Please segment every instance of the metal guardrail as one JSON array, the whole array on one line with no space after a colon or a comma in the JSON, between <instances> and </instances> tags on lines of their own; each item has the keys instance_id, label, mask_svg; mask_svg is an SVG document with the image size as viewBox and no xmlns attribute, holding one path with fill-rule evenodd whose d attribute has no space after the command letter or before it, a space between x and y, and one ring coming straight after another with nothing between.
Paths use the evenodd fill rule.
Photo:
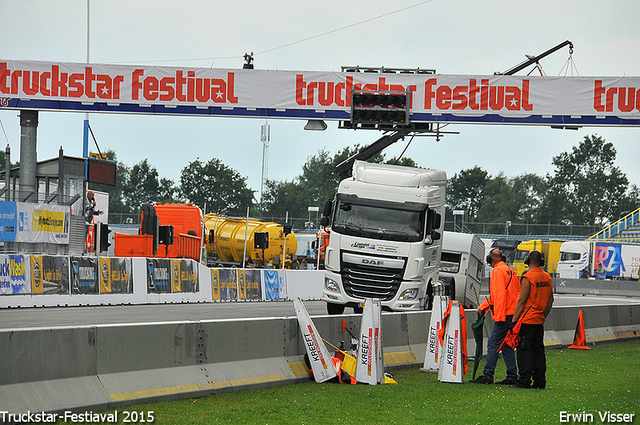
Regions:
<instances>
[{"instance_id":1,"label":"metal guardrail","mask_svg":"<svg viewBox=\"0 0 640 425\"><path fill-rule=\"evenodd\" d=\"M640 207L638 209L628 214L619 220L588 238L588 240L609 240L623 231L632 227L638 227L640 224ZM624 240L632 242L640 242L640 237L616 237L615 240ZM638 228L638 232L640 232L640 228Z\"/></svg>"}]
</instances>

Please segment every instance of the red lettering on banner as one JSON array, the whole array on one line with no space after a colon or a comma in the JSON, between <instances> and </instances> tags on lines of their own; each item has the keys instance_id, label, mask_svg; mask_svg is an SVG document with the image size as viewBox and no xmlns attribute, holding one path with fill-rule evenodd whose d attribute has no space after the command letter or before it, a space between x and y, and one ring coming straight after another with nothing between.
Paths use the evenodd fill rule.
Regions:
<instances>
[{"instance_id":1,"label":"red lettering on banner","mask_svg":"<svg viewBox=\"0 0 640 425\"><path fill-rule=\"evenodd\" d=\"M235 83L235 74L230 72L229 72L227 77L228 79L228 93L227 98L230 103L238 103L238 98L234 96L235 90L234 91Z\"/></svg>"},{"instance_id":2,"label":"red lettering on banner","mask_svg":"<svg viewBox=\"0 0 640 425\"><path fill-rule=\"evenodd\" d=\"M296 78L295 100L297 104L303 106L313 106L317 104L324 106L336 105L342 107L351 107L351 94L352 90L382 91L396 91L405 92L406 88L402 85L394 84L389 85L386 81L386 77L379 77L378 83L371 83L363 85L353 82L353 76L347 76L344 83L324 82L306 82L303 75L297 73ZM412 93L416 91L417 87L410 84L409 89ZM410 102L410 109L412 106L412 99Z\"/></svg>"},{"instance_id":3,"label":"red lettering on banner","mask_svg":"<svg viewBox=\"0 0 640 425\"><path fill-rule=\"evenodd\" d=\"M84 83L85 91L85 95L90 98L95 98L95 92L94 94L93 89L92 85L94 80L95 80L95 76L92 72L92 68L90 67L85 67L85 85Z\"/></svg>"},{"instance_id":4,"label":"red lettering on banner","mask_svg":"<svg viewBox=\"0 0 640 425\"><path fill-rule=\"evenodd\" d=\"M430 78L425 83L425 95L424 108L431 111L435 100L435 108L441 110L463 110L467 109L476 110L499 110L505 107L509 110L516 110L533 111L533 106L529 100L529 80L523 80L521 87L515 86L491 86L488 79L482 79L479 87L476 79L470 79L469 84L452 87L445 85L437 86L437 78Z\"/></svg>"},{"instance_id":5,"label":"red lettering on banner","mask_svg":"<svg viewBox=\"0 0 640 425\"><path fill-rule=\"evenodd\" d=\"M24 71L23 76L23 92L28 95L37 95L39 88L39 72L34 70L32 74L31 71Z\"/></svg>"},{"instance_id":6,"label":"red lettering on banner","mask_svg":"<svg viewBox=\"0 0 640 425\"><path fill-rule=\"evenodd\" d=\"M175 78L169 77L165 77L160 80L160 101L170 101L174 100L175 96L175 90L173 86L175 83Z\"/></svg>"},{"instance_id":7,"label":"red lettering on banner","mask_svg":"<svg viewBox=\"0 0 640 425\"><path fill-rule=\"evenodd\" d=\"M83 73L68 74L60 71L60 65L51 65L51 71L17 70L9 70L8 63L4 62L0 64L0 92L7 94L34 96L41 95L47 97L64 97L79 98L83 96L94 99L96 95L101 99L120 99L121 84L124 80L124 76L120 75L113 76L106 74L93 74L93 67L86 67Z\"/></svg>"},{"instance_id":8,"label":"red lettering on banner","mask_svg":"<svg viewBox=\"0 0 640 425\"><path fill-rule=\"evenodd\" d=\"M19 80L19 79L22 75L22 71L20 70L16 70L18 71L14 71L11 75L11 94L18 94Z\"/></svg>"},{"instance_id":9,"label":"red lettering on banner","mask_svg":"<svg viewBox=\"0 0 640 425\"><path fill-rule=\"evenodd\" d=\"M199 78L196 82L195 96L198 102L204 103L210 100L211 96L210 90L209 88L211 84L211 79L207 78L203 79Z\"/></svg>"},{"instance_id":10,"label":"red lettering on banner","mask_svg":"<svg viewBox=\"0 0 640 425\"><path fill-rule=\"evenodd\" d=\"M71 75L69 78L69 96L72 97L78 98L84 95L84 86L80 81L84 80L84 75L76 73ZM73 91L70 89L74 89Z\"/></svg>"},{"instance_id":11,"label":"red lettering on banner","mask_svg":"<svg viewBox=\"0 0 640 425\"><path fill-rule=\"evenodd\" d=\"M0 62L0 92L5 94L9 94L9 90L8 81L9 78L11 73L8 67L6 62L2 62L1 64Z\"/></svg>"},{"instance_id":12,"label":"red lettering on banner","mask_svg":"<svg viewBox=\"0 0 640 425\"><path fill-rule=\"evenodd\" d=\"M633 87L629 87L627 88L620 88L618 92L618 107L621 112L630 112L633 110L636 103L635 101L636 89ZM640 104L639 107L640 110Z\"/></svg>"},{"instance_id":13,"label":"red lettering on banner","mask_svg":"<svg viewBox=\"0 0 640 425\"><path fill-rule=\"evenodd\" d=\"M187 101L190 102L194 102L195 98L195 87L194 89L195 81L195 71L188 71L187 86Z\"/></svg>"},{"instance_id":14,"label":"red lettering on banner","mask_svg":"<svg viewBox=\"0 0 640 425\"><path fill-rule=\"evenodd\" d=\"M186 81L186 80L183 76L183 71L176 71L176 84L175 82L176 88L176 99L183 102L186 101L186 97L183 93L183 87Z\"/></svg>"},{"instance_id":15,"label":"red lettering on banner","mask_svg":"<svg viewBox=\"0 0 640 425\"><path fill-rule=\"evenodd\" d=\"M477 102L477 94L479 91L479 89L476 83L475 79L471 80L470 79L469 102L469 107L473 110L479 110L480 106Z\"/></svg>"},{"instance_id":16,"label":"red lettering on banner","mask_svg":"<svg viewBox=\"0 0 640 425\"><path fill-rule=\"evenodd\" d=\"M235 73L228 72L226 82L224 79L196 78L196 71L187 71L185 79L184 71L178 70L174 77L164 77L160 79L154 76L144 76L144 69L137 69L132 72L131 95L132 100L140 100L140 90L144 99L150 101L172 102L173 101L206 103L210 101L217 103L238 103L238 99L235 95Z\"/></svg>"},{"instance_id":17,"label":"red lettering on banner","mask_svg":"<svg viewBox=\"0 0 640 425\"><path fill-rule=\"evenodd\" d=\"M501 110L504 106L504 96L505 86L500 86L498 87L490 87L489 107L493 110Z\"/></svg>"},{"instance_id":18,"label":"red lettering on banner","mask_svg":"<svg viewBox=\"0 0 640 425\"><path fill-rule=\"evenodd\" d=\"M68 73L59 73L59 66L55 65L52 68L52 73L51 96L58 96L67 97L68 89L67 90Z\"/></svg>"},{"instance_id":19,"label":"red lettering on banner","mask_svg":"<svg viewBox=\"0 0 640 425\"><path fill-rule=\"evenodd\" d=\"M48 72L43 72L41 76L40 77L40 91L43 95L47 96L51 95L50 91L47 87L47 82L50 78L50 73Z\"/></svg>"},{"instance_id":20,"label":"red lettering on banner","mask_svg":"<svg viewBox=\"0 0 640 425\"><path fill-rule=\"evenodd\" d=\"M616 103L616 96L617 98L617 109L621 112L630 112L637 108L640 112L640 88L632 87L611 87L607 88L602 85L602 80L596 80L594 88L594 101L593 106L596 111L603 112L614 112L614 107ZM603 95L604 97L604 104L603 101Z\"/></svg>"},{"instance_id":21,"label":"red lettering on banner","mask_svg":"<svg viewBox=\"0 0 640 425\"><path fill-rule=\"evenodd\" d=\"M147 100L151 101L153 100L157 100L158 96L159 82L156 77L151 76L144 79L143 90L143 97Z\"/></svg>"},{"instance_id":22,"label":"red lettering on banner","mask_svg":"<svg viewBox=\"0 0 640 425\"><path fill-rule=\"evenodd\" d=\"M325 106L331 106L334 102L334 82L320 82L318 89L318 98L320 105Z\"/></svg>"}]
</instances>

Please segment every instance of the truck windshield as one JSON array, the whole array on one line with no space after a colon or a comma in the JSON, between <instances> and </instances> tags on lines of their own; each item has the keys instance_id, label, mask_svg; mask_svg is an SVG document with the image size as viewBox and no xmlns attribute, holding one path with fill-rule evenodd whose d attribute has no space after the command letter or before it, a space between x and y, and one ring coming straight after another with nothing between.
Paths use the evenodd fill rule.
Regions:
<instances>
[{"instance_id":1,"label":"truck windshield","mask_svg":"<svg viewBox=\"0 0 640 425\"><path fill-rule=\"evenodd\" d=\"M458 273L460 269L461 254L452 253L448 253L443 251L441 255L440 271L443 272L454 273Z\"/></svg>"},{"instance_id":2,"label":"truck windshield","mask_svg":"<svg viewBox=\"0 0 640 425\"><path fill-rule=\"evenodd\" d=\"M336 232L355 236L361 236L373 239L415 242L424 240L425 210L398 209L381 205L366 205L343 201L338 201L333 227Z\"/></svg>"},{"instance_id":3,"label":"truck windshield","mask_svg":"<svg viewBox=\"0 0 640 425\"><path fill-rule=\"evenodd\" d=\"M570 252L561 252L560 255L561 253L560 261L574 261L579 260L581 259L581 255L580 253Z\"/></svg>"},{"instance_id":4,"label":"truck windshield","mask_svg":"<svg viewBox=\"0 0 640 425\"><path fill-rule=\"evenodd\" d=\"M529 251L517 250L515 252L515 256L514 261L524 261L529 254Z\"/></svg>"}]
</instances>

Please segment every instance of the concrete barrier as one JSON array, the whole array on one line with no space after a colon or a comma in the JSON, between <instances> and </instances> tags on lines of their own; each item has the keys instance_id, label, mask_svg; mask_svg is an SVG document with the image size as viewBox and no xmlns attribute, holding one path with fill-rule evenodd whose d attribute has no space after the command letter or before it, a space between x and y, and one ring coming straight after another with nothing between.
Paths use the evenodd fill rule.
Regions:
<instances>
[{"instance_id":1,"label":"concrete barrier","mask_svg":"<svg viewBox=\"0 0 640 425\"><path fill-rule=\"evenodd\" d=\"M204 396L211 394L295 383L310 380L310 374L303 361L305 351L296 319L292 317L234 320L189 321L143 324L85 326L44 329L0 330L0 410L14 413L104 410L145 402ZM551 348L571 345L579 311L583 309L587 340L591 343L640 337L640 303L623 305L553 308L546 324L546 345ZM430 316L428 312L383 313L384 356L386 369L423 366ZM313 316L314 324L324 339L337 346L343 340L348 347L349 333L343 330L343 325L357 335L360 323L360 315ZM474 353L475 345L469 328L468 353ZM468 328L476 317L473 311L468 314L467 324ZM488 331L493 323L488 320Z\"/></svg>"},{"instance_id":2,"label":"concrete barrier","mask_svg":"<svg viewBox=\"0 0 640 425\"><path fill-rule=\"evenodd\" d=\"M554 278L554 289L556 293L565 294L603 295L622 296L636 297L640 295L640 281L627 280L595 279L568 279Z\"/></svg>"}]
</instances>

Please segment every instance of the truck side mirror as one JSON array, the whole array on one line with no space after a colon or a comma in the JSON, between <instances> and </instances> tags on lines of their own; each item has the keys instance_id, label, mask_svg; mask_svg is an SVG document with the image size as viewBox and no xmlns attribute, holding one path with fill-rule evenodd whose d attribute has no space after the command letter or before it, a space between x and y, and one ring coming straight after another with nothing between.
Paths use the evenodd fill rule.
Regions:
<instances>
[{"instance_id":1,"label":"truck side mirror","mask_svg":"<svg viewBox=\"0 0 640 425\"><path fill-rule=\"evenodd\" d=\"M433 241L440 240L441 238L441 233L437 231L433 230L431 234L431 238Z\"/></svg>"},{"instance_id":2,"label":"truck side mirror","mask_svg":"<svg viewBox=\"0 0 640 425\"><path fill-rule=\"evenodd\" d=\"M333 205L332 200L328 199L330 200L326 200L324 204L323 209L322 215L325 217L329 217L331 214L332 207Z\"/></svg>"},{"instance_id":3,"label":"truck side mirror","mask_svg":"<svg viewBox=\"0 0 640 425\"><path fill-rule=\"evenodd\" d=\"M436 229L440 228L441 224L441 218L442 218L440 213L435 213L434 216L432 228L435 229ZM435 240L439 239L439 237L437 238L434 237L433 239Z\"/></svg>"},{"instance_id":4,"label":"truck side mirror","mask_svg":"<svg viewBox=\"0 0 640 425\"><path fill-rule=\"evenodd\" d=\"M322 216L324 217L321 217L319 222L322 227L326 227L329 223L329 218L326 216Z\"/></svg>"}]
</instances>

